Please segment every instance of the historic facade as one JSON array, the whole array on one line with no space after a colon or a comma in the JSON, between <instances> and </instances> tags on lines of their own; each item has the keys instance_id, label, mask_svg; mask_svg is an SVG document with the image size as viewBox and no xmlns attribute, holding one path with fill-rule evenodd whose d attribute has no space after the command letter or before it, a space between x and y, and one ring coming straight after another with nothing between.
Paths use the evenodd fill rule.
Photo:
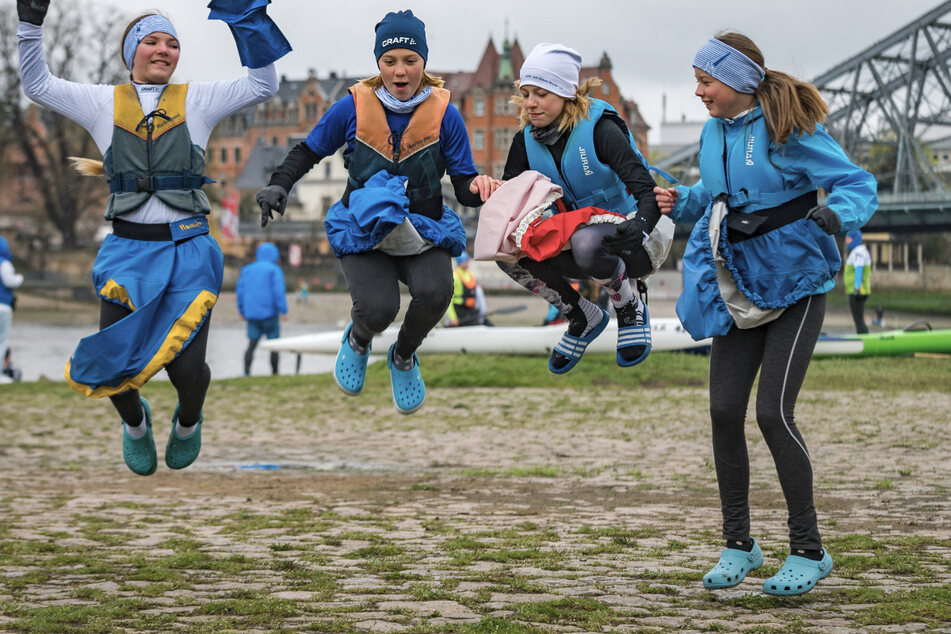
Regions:
<instances>
[{"instance_id":1,"label":"historic facade","mask_svg":"<svg viewBox=\"0 0 951 634\"><path fill-rule=\"evenodd\" d=\"M233 115L219 124L207 147L208 173L225 192L241 191L245 209L253 207L249 194L266 183L267 174L293 145L305 137L330 105L345 95L348 88L361 78L330 76L321 80L312 71L304 80L293 80L281 77L279 93L268 101ZM501 176L510 143L518 127L517 112L510 100L514 93L514 81L525 57L518 41L503 43L500 51L490 38L474 71L447 72L431 69L430 73L444 79L453 101L466 123L475 162L479 172ZM342 171L342 159L340 153L335 157L326 159L296 186L292 204L300 203L303 213L299 220L320 220L332 200L342 194L346 179ZM647 126L634 102L624 97L613 78L611 62L606 52L596 66L584 66L580 78L600 77L603 82L594 95L611 103L626 120L643 154L648 155Z\"/></svg>"}]
</instances>

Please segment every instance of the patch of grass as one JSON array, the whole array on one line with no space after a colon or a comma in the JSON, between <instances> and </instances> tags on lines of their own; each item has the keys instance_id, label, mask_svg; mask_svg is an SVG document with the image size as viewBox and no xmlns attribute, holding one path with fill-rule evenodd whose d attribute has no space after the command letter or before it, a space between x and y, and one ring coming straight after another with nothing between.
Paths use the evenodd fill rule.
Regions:
<instances>
[{"instance_id":1,"label":"patch of grass","mask_svg":"<svg viewBox=\"0 0 951 634\"><path fill-rule=\"evenodd\" d=\"M609 606L596 600L585 597L574 597L550 601L533 603L526 603L508 607L513 610L515 616L518 620L556 625L571 625L584 628L593 629L599 628L608 623L614 614L614 610Z\"/></svg>"},{"instance_id":2,"label":"patch of grass","mask_svg":"<svg viewBox=\"0 0 951 634\"><path fill-rule=\"evenodd\" d=\"M946 627L951 620L951 585L945 584L937 587L920 587L910 591L896 591L892 592L843 589L838 591L838 595L846 603L872 603L869 607L859 609L853 615L857 622L865 626L880 625L902 625L914 623L921 623L928 627Z\"/></svg>"}]
</instances>

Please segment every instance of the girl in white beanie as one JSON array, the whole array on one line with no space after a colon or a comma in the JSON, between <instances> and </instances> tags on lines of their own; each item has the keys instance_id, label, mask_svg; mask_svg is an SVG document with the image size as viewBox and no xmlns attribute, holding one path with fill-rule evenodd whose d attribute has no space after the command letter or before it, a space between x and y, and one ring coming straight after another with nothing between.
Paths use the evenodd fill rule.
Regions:
<instances>
[{"instance_id":1,"label":"girl in white beanie","mask_svg":"<svg viewBox=\"0 0 951 634\"><path fill-rule=\"evenodd\" d=\"M654 269L642 243L660 218L653 190L655 185L625 123L611 105L588 95L602 80L593 77L578 85L582 59L577 51L560 44L541 43L531 51L521 68L514 103L520 107L521 128L512 141L502 180L508 180L530 169L542 173L563 189L563 197L554 216L544 221L561 234L557 250L543 259L522 258L516 265L498 264L512 278L533 291L545 285L558 295L542 294L564 314L570 325L550 356L549 367L553 373L565 373L577 364L588 345L606 328L608 313L582 297L567 280L591 278L607 290L618 316L617 364L632 367L647 358L651 348L649 317L646 305L633 291L629 278L646 276Z\"/></svg>"}]
</instances>

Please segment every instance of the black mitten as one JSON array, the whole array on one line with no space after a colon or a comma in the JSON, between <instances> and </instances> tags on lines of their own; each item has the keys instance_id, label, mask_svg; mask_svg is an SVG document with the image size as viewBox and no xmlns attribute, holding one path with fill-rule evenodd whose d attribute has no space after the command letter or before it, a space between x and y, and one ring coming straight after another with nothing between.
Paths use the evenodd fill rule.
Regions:
<instances>
[{"instance_id":1,"label":"black mitten","mask_svg":"<svg viewBox=\"0 0 951 634\"><path fill-rule=\"evenodd\" d=\"M19 20L39 26L41 26L49 9L50 0L17 0L17 11Z\"/></svg>"},{"instance_id":2,"label":"black mitten","mask_svg":"<svg viewBox=\"0 0 951 634\"><path fill-rule=\"evenodd\" d=\"M276 211L283 216L287 201L287 191L281 185L267 185L256 192L256 200L260 206L261 210L261 226L266 227L269 220L274 217L272 212Z\"/></svg>"},{"instance_id":3,"label":"black mitten","mask_svg":"<svg viewBox=\"0 0 951 634\"><path fill-rule=\"evenodd\" d=\"M626 220L618 225L615 234L609 234L602 239L602 243L608 251L616 255L628 255L643 244L649 232L646 225L646 221L637 215L634 218Z\"/></svg>"},{"instance_id":4,"label":"black mitten","mask_svg":"<svg viewBox=\"0 0 951 634\"><path fill-rule=\"evenodd\" d=\"M814 221L826 233L830 235L834 235L840 232L842 228L841 220L833 210L826 206L817 206L808 211L805 217Z\"/></svg>"}]
</instances>

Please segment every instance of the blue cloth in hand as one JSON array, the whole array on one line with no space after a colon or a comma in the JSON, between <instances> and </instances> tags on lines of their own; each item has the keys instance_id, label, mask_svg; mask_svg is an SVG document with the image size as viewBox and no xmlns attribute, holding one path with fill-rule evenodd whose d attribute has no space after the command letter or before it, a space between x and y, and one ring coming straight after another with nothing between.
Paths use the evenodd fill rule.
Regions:
<instances>
[{"instance_id":1,"label":"blue cloth in hand","mask_svg":"<svg viewBox=\"0 0 951 634\"><path fill-rule=\"evenodd\" d=\"M258 68L269 65L293 49L283 34L266 12L266 8L271 0L213 0L207 5L210 10L209 19L221 20L228 24L236 43L242 65L251 68Z\"/></svg>"}]
</instances>

